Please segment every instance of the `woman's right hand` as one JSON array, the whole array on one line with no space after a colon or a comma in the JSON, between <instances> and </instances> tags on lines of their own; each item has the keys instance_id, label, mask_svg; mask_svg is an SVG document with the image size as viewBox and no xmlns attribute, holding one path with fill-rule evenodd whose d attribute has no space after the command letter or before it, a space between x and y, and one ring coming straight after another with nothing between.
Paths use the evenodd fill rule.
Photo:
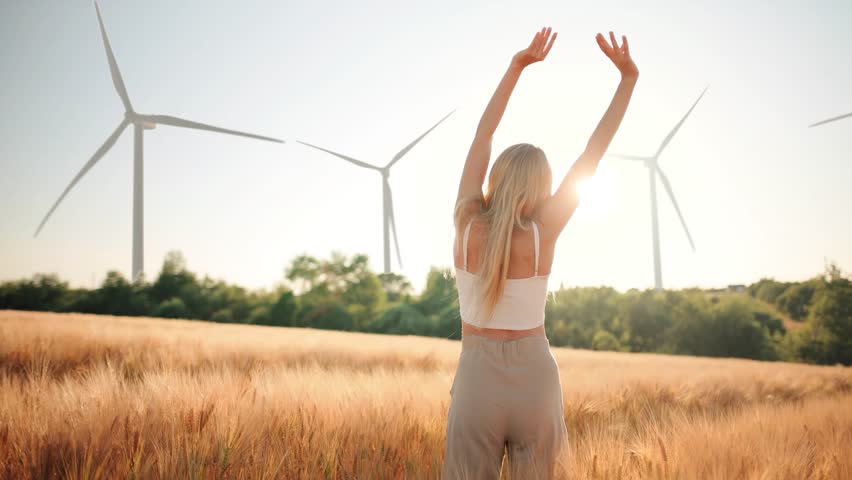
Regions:
<instances>
[{"instance_id":1,"label":"woman's right hand","mask_svg":"<svg viewBox=\"0 0 852 480\"><path fill-rule=\"evenodd\" d=\"M515 54L512 60L512 64L520 68L524 68L530 64L544 60L552 47L557 35L555 32L551 35L551 28L547 27L536 33L534 38L529 46L525 49Z\"/></svg>"},{"instance_id":2,"label":"woman's right hand","mask_svg":"<svg viewBox=\"0 0 852 480\"><path fill-rule=\"evenodd\" d=\"M639 73L637 68L630 55L629 47L626 36L622 36L623 44L619 46L612 31L609 32L611 46L607 41L602 34L598 33L596 39L599 46L603 52L613 63L621 73L623 78L634 79L638 77Z\"/></svg>"}]
</instances>

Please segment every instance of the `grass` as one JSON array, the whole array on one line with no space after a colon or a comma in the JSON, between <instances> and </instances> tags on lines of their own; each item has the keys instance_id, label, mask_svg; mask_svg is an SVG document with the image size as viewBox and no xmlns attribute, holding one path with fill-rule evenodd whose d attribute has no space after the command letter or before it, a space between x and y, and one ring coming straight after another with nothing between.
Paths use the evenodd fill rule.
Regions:
<instances>
[{"instance_id":1,"label":"grass","mask_svg":"<svg viewBox=\"0 0 852 480\"><path fill-rule=\"evenodd\" d=\"M216 478L360 479L383 478L440 478L450 386L460 350L460 342L431 338L220 324L188 321L9 311L0 311L0 478ZM566 422L571 440L567 461L572 478L747 479L852 479L852 369L744 360L553 349L562 377Z\"/></svg>"}]
</instances>

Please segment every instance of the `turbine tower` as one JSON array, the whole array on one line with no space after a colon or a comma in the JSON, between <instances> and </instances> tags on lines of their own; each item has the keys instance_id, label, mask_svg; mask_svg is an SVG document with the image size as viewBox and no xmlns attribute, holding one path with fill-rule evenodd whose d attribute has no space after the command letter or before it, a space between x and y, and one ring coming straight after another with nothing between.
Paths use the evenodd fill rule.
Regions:
<instances>
[{"instance_id":1,"label":"turbine tower","mask_svg":"<svg viewBox=\"0 0 852 480\"><path fill-rule=\"evenodd\" d=\"M834 117L817 122L813 124L809 125L809 128L829 123L843 119L848 117L852 117L852 112L846 114Z\"/></svg>"},{"instance_id":2,"label":"turbine tower","mask_svg":"<svg viewBox=\"0 0 852 480\"><path fill-rule=\"evenodd\" d=\"M136 280L143 271L144 239L143 225L144 221L143 198L144 194L143 143L143 132L147 129L153 129L158 124L209 131L281 143L285 143L278 139L227 129L166 115L153 115L137 113L133 108L109 41L97 2L95 2L96 13L113 83L125 109L125 117L104 143L84 165L55 202L39 225L34 235L36 237L64 198L83 176L106 154L126 128L132 124L134 129L133 208L132 273L132 279Z\"/></svg>"},{"instance_id":3,"label":"turbine tower","mask_svg":"<svg viewBox=\"0 0 852 480\"><path fill-rule=\"evenodd\" d=\"M654 284L656 290L662 290L661 257L659 239L659 228L656 189L656 178L659 177L671 200L677 213L693 252L695 251L695 246L675 197L669 180L659 165L659 156L670 142L690 114L706 92L708 87L706 87L699 97L683 117L665 138L654 155L649 157L629 155L611 154L611 156L623 159L643 162L648 169L650 190L654 271Z\"/></svg>"},{"instance_id":4,"label":"turbine tower","mask_svg":"<svg viewBox=\"0 0 852 480\"><path fill-rule=\"evenodd\" d=\"M401 269L402 262L394 216L392 193L389 181L390 168L397 162L428 134L448 118L456 110L453 110L425 132L392 157L389 163L383 167L378 167L333 151L301 141L297 142L310 147L328 153L361 167L378 171L382 178L382 189L383 209L382 213L383 227L383 239L384 273L391 273L390 240L390 230L392 230L396 249L397 259Z\"/></svg>"}]
</instances>

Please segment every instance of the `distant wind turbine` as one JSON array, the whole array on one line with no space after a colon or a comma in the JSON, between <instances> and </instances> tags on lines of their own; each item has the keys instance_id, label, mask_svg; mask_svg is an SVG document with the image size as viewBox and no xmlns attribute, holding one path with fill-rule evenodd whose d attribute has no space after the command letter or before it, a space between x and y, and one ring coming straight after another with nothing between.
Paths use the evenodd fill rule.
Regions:
<instances>
[{"instance_id":1,"label":"distant wind turbine","mask_svg":"<svg viewBox=\"0 0 852 480\"><path fill-rule=\"evenodd\" d=\"M675 126L662 142L656 153L650 157L627 155L611 154L611 156L623 159L638 161L642 161L648 169L649 174L651 209L654 268L656 290L662 290L661 257L659 239L659 228L656 193L656 176L659 176L674 206L687 237L693 252L695 251L695 246L673 192L670 182L658 164L660 155L669 143L706 92L708 85L684 116Z\"/></svg>"},{"instance_id":2,"label":"distant wind turbine","mask_svg":"<svg viewBox=\"0 0 852 480\"><path fill-rule=\"evenodd\" d=\"M391 261L389 235L389 226L393 231L394 241L396 249L397 258L400 268L402 268L402 262L394 216L392 193L389 181L390 168L397 162L428 134L448 118L455 110L445 116L433 126L393 156L389 163L383 167L378 167L356 159L301 141L297 142L310 147L328 153L361 167L378 171L382 177L382 187L383 209L382 217L383 221L384 263L384 273L391 273Z\"/></svg>"},{"instance_id":3,"label":"distant wind turbine","mask_svg":"<svg viewBox=\"0 0 852 480\"><path fill-rule=\"evenodd\" d=\"M132 124L134 128L133 212L132 279L136 280L143 270L144 241L143 226L144 219L143 210L143 133L145 129L153 129L158 124L203 130L275 142L284 143L282 140L218 127L170 116L141 114L134 111L129 98L105 29L98 3L94 2L102 39L105 49L113 84L125 108L125 117L114 131L74 177L50 209L36 230L34 237L37 236L60 203L74 186L106 153L115 143L126 127Z\"/></svg>"},{"instance_id":4,"label":"distant wind turbine","mask_svg":"<svg viewBox=\"0 0 852 480\"><path fill-rule=\"evenodd\" d=\"M834 117L817 122L813 124L809 125L809 128L829 123L840 120L845 118L852 117L852 112L846 114Z\"/></svg>"}]
</instances>

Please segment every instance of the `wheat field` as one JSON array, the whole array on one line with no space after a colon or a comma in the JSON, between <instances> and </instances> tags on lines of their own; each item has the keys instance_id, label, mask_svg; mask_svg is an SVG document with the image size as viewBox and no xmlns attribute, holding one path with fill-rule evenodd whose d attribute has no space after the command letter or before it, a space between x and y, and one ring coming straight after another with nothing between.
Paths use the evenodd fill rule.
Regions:
<instances>
[{"instance_id":1,"label":"wheat field","mask_svg":"<svg viewBox=\"0 0 852 480\"><path fill-rule=\"evenodd\" d=\"M397 479L439 478L450 389L461 343L443 339L93 315L0 311L0 477L17 479L40 478L102 479L106 478ZM570 478L631 479L852 479L852 368L646 354L631 354L552 348L561 373L570 446L567 462Z\"/></svg>"}]
</instances>

